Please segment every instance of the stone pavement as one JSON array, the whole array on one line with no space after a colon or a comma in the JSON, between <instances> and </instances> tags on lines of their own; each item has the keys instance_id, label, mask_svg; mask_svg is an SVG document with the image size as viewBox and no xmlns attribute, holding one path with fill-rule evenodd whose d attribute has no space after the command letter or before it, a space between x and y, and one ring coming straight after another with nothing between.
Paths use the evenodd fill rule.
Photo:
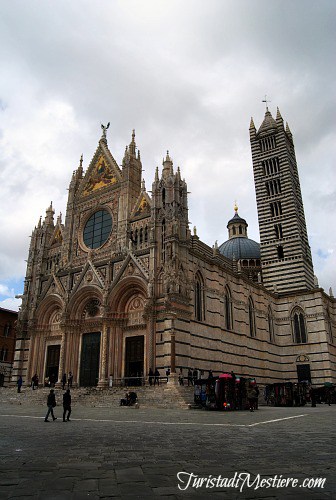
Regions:
<instances>
[{"instance_id":1,"label":"stone pavement","mask_svg":"<svg viewBox=\"0 0 336 500\"><path fill-rule=\"evenodd\" d=\"M197 497L232 499L335 499L335 458L334 429L336 406L320 405L316 408L279 408L261 407L257 412L214 412L203 410L128 408L89 408L78 404L73 407L72 422L62 423L61 406L54 409L58 420L48 423L43 422L46 408L26 405L16 406L2 401L0 408L0 499L80 500L86 498L100 499L115 498L159 498L180 499ZM223 483L217 487L193 487L193 478L189 487L183 491L179 489L187 486L187 473L177 478L177 472L193 473L199 477L232 478L236 472L249 474L250 482L259 474L265 477L297 478L300 482L305 478L326 478L324 489L286 488L255 489L244 484L242 492Z\"/></svg>"}]
</instances>

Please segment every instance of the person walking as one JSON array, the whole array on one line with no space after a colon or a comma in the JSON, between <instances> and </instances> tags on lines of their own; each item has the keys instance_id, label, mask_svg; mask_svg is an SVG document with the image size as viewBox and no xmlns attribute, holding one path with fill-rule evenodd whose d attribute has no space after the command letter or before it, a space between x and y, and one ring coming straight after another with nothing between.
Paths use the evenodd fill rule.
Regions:
<instances>
[{"instance_id":1,"label":"person walking","mask_svg":"<svg viewBox=\"0 0 336 500\"><path fill-rule=\"evenodd\" d=\"M71 398L70 389L67 389L63 396L63 422L69 421L70 420L71 410ZM66 418L66 414L67 412L67 416Z\"/></svg>"},{"instance_id":2,"label":"person walking","mask_svg":"<svg viewBox=\"0 0 336 500\"><path fill-rule=\"evenodd\" d=\"M192 371L189 367L188 372L188 386L191 385L193 385Z\"/></svg>"},{"instance_id":3,"label":"person walking","mask_svg":"<svg viewBox=\"0 0 336 500\"><path fill-rule=\"evenodd\" d=\"M254 385L250 383L247 389L247 397L250 411L252 412L254 411L257 397L257 392Z\"/></svg>"},{"instance_id":4,"label":"person walking","mask_svg":"<svg viewBox=\"0 0 336 500\"><path fill-rule=\"evenodd\" d=\"M18 386L17 392L19 393L21 392L21 388L23 383L22 376L20 375L17 382L17 388Z\"/></svg>"},{"instance_id":5,"label":"person walking","mask_svg":"<svg viewBox=\"0 0 336 500\"><path fill-rule=\"evenodd\" d=\"M68 388L72 388L73 379L73 375L71 371L70 370L68 377Z\"/></svg>"},{"instance_id":6,"label":"person walking","mask_svg":"<svg viewBox=\"0 0 336 500\"><path fill-rule=\"evenodd\" d=\"M150 368L148 374L148 378L150 386L152 386L154 376L154 372L153 372L152 368Z\"/></svg>"},{"instance_id":7,"label":"person walking","mask_svg":"<svg viewBox=\"0 0 336 500\"><path fill-rule=\"evenodd\" d=\"M54 422L57 418L54 415L53 408L56 407L56 400L55 396L54 391L55 390L51 389L47 399L47 403L48 409L44 422L49 422L48 418L49 416L50 413Z\"/></svg>"},{"instance_id":8,"label":"person walking","mask_svg":"<svg viewBox=\"0 0 336 500\"><path fill-rule=\"evenodd\" d=\"M157 368L155 369L154 378L154 387L156 384L157 383L159 387L160 383L160 374Z\"/></svg>"},{"instance_id":9,"label":"person walking","mask_svg":"<svg viewBox=\"0 0 336 500\"><path fill-rule=\"evenodd\" d=\"M65 386L67 381L67 377L65 372L62 377L62 389L65 390Z\"/></svg>"}]
</instances>

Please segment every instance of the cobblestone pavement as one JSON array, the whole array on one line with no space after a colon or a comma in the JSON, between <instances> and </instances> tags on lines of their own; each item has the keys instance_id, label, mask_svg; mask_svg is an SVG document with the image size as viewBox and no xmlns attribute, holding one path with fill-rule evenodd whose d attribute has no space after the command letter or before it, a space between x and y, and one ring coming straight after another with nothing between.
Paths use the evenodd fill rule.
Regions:
<instances>
[{"instance_id":1,"label":"cobblestone pavement","mask_svg":"<svg viewBox=\"0 0 336 500\"><path fill-rule=\"evenodd\" d=\"M335 488L334 430L336 406L326 406L295 408L277 408L261 407L257 412L211 412L203 410L173 410L122 408L90 408L78 406L73 408L72 421L63 423L60 406L56 408L57 421L48 423L43 422L46 407L0 405L0 499L17 499L80 500L86 498L174 498L273 499L336 499ZM235 473L246 473L245 477L253 481L259 473L263 478L292 477L302 482L304 478L326 478L325 488L259 488L243 486L243 491L229 486L223 482L197 488L193 476L184 475L177 478L178 471L208 478L233 478ZM191 480L187 489L188 476Z\"/></svg>"}]
</instances>

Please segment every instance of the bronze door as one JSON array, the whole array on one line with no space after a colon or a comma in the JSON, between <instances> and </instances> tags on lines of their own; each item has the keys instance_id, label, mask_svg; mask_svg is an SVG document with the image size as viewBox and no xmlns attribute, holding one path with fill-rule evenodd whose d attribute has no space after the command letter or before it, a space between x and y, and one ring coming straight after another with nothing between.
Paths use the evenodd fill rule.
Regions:
<instances>
[{"instance_id":1,"label":"bronze door","mask_svg":"<svg viewBox=\"0 0 336 500\"><path fill-rule=\"evenodd\" d=\"M52 385L53 385L57 382L58 378L59 363L60 353L60 345L51 345L47 347L47 358L45 376L47 379L48 377L51 384Z\"/></svg>"},{"instance_id":2,"label":"bronze door","mask_svg":"<svg viewBox=\"0 0 336 500\"><path fill-rule=\"evenodd\" d=\"M144 373L144 336L137 336L133 337L126 337L126 354L125 373L125 377L129 378L130 376L129 382L133 385L140 385L141 381L138 377L142 377Z\"/></svg>"},{"instance_id":3,"label":"bronze door","mask_svg":"<svg viewBox=\"0 0 336 500\"><path fill-rule=\"evenodd\" d=\"M80 386L96 386L98 382L99 372L100 344L100 333L86 333L88 334L83 334L82 343L81 361L80 370Z\"/></svg>"}]
</instances>

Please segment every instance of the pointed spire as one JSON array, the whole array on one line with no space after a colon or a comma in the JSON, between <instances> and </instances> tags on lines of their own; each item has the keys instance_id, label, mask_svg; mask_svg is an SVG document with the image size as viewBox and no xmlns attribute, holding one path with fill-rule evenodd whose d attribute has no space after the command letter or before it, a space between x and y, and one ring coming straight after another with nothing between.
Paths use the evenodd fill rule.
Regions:
<instances>
[{"instance_id":1,"label":"pointed spire","mask_svg":"<svg viewBox=\"0 0 336 500\"><path fill-rule=\"evenodd\" d=\"M254 122L253 117L251 117L250 126L249 128L251 129L255 129L255 125Z\"/></svg>"},{"instance_id":2,"label":"pointed spire","mask_svg":"<svg viewBox=\"0 0 336 500\"><path fill-rule=\"evenodd\" d=\"M159 169L157 165L155 172L155 181L159 181Z\"/></svg>"},{"instance_id":3,"label":"pointed spire","mask_svg":"<svg viewBox=\"0 0 336 500\"><path fill-rule=\"evenodd\" d=\"M40 216L37 227L40 228L41 228L42 222L42 216Z\"/></svg>"},{"instance_id":4,"label":"pointed spire","mask_svg":"<svg viewBox=\"0 0 336 500\"><path fill-rule=\"evenodd\" d=\"M235 199L234 210L237 215L238 215L238 209L237 202Z\"/></svg>"},{"instance_id":5,"label":"pointed spire","mask_svg":"<svg viewBox=\"0 0 336 500\"><path fill-rule=\"evenodd\" d=\"M288 122L286 122L286 131L288 135L292 136L292 134L288 124Z\"/></svg>"},{"instance_id":6,"label":"pointed spire","mask_svg":"<svg viewBox=\"0 0 336 500\"><path fill-rule=\"evenodd\" d=\"M163 169L162 173L163 177L166 177L173 174L173 164L172 160L169 155L169 151L167 150L166 158L163 161Z\"/></svg>"},{"instance_id":7,"label":"pointed spire","mask_svg":"<svg viewBox=\"0 0 336 500\"><path fill-rule=\"evenodd\" d=\"M82 178L83 174L83 166L82 168L83 160L83 154L81 154L78 170L77 168L77 177Z\"/></svg>"},{"instance_id":8,"label":"pointed spire","mask_svg":"<svg viewBox=\"0 0 336 500\"><path fill-rule=\"evenodd\" d=\"M131 142L129 146L129 150L131 155L135 156L136 152L135 134L135 129L133 129L132 134L132 138Z\"/></svg>"},{"instance_id":9,"label":"pointed spire","mask_svg":"<svg viewBox=\"0 0 336 500\"><path fill-rule=\"evenodd\" d=\"M279 110L279 107L277 107L277 111L276 118L277 122L279 120L283 120L283 119Z\"/></svg>"},{"instance_id":10,"label":"pointed spire","mask_svg":"<svg viewBox=\"0 0 336 500\"><path fill-rule=\"evenodd\" d=\"M50 204L51 205L47 208L46 212L45 223L48 224L53 224L54 222L54 214L55 212L52 206L52 200Z\"/></svg>"}]
</instances>

